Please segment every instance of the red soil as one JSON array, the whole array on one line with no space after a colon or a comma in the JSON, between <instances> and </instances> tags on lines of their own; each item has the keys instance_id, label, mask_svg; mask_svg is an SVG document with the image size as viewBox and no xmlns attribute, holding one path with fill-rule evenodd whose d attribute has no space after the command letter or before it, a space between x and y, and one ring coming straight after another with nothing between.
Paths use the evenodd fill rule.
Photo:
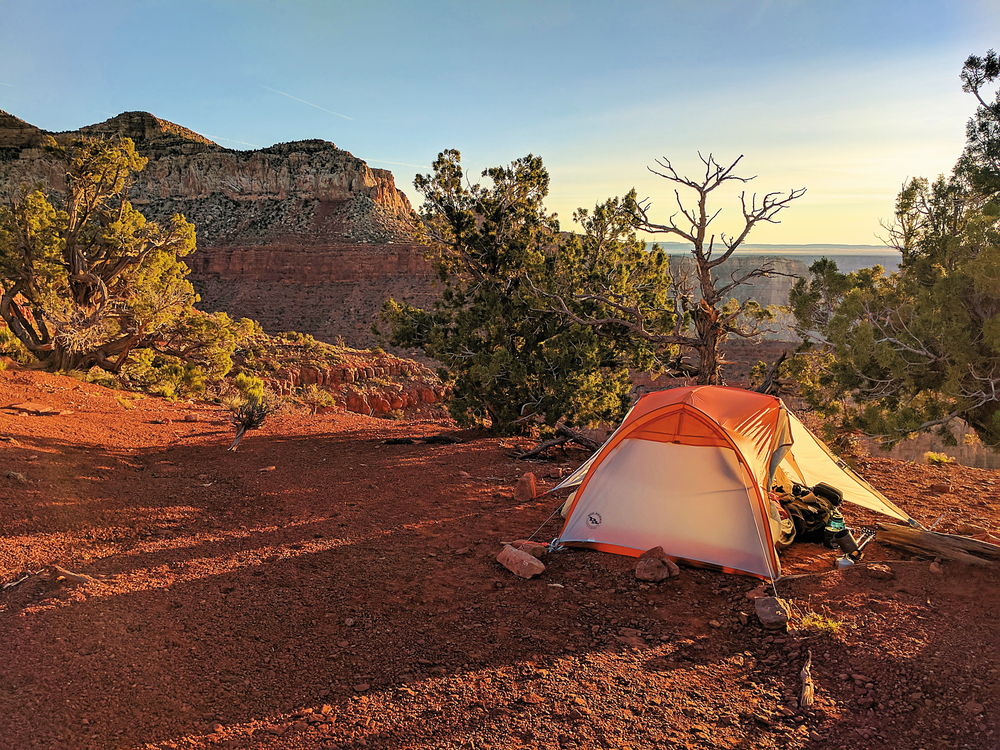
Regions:
<instances>
[{"instance_id":1,"label":"red soil","mask_svg":"<svg viewBox=\"0 0 1000 750\"><path fill-rule=\"evenodd\" d=\"M218 406L132 398L67 378L13 370L0 373L0 407L29 400L66 412L55 416L22 416L0 409L0 584L53 563L97 579L81 585L47 583L38 575L0 592L0 747L7 748L395 748L649 748L996 748L1000 743L1000 604L994 571L944 562L942 573L875 542L865 560L887 560L895 577L880 581L865 567L779 582L777 591L794 604L793 633L773 637L759 628L746 595L759 581L686 568L679 578L651 586L634 579L632 559L585 550L549 554L541 578L518 580L494 562L502 540L525 536L544 524L557 504L550 497L518 505L510 496L517 477L531 469L551 488L555 469L569 470L585 456L574 452L549 463L521 464L512 458L521 443L467 432L457 445L379 445L384 438L434 434L454 428L448 421L389 421L349 414L275 417L228 454L232 431ZM922 522L998 529L1000 510L996 472L952 466L926 467L872 458L860 466L870 481ZM784 554L785 573L832 571L833 554L815 545L797 545ZM806 650L811 650L818 700L812 713L793 707ZM954 491L937 496L929 486L944 479ZM537 536L546 541L559 532L554 519ZM812 612L828 619L808 628L801 617ZM871 522L871 516L848 510L850 523Z\"/></svg>"}]
</instances>

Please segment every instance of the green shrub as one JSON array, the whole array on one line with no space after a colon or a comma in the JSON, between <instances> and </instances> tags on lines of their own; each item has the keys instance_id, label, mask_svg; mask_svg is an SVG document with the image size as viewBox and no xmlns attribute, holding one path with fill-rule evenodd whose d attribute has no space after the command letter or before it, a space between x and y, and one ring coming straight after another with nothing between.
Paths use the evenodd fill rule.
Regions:
<instances>
[{"instance_id":1,"label":"green shrub","mask_svg":"<svg viewBox=\"0 0 1000 750\"><path fill-rule=\"evenodd\" d=\"M937 465L954 463L955 459L943 453L939 453L928 451L923 455L924 461L928 464Z\"/></svg>"}]
</instances>

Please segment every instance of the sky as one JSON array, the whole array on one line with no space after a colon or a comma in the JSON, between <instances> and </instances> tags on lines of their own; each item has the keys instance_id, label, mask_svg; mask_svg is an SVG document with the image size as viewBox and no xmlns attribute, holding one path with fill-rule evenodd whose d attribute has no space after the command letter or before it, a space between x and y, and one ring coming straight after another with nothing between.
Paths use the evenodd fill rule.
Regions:
<instances>
[{"instance_id":1,"label":"sky","mask_svg":"<svg viewBox=\"0 0 1000 750\"><path fill-rule=\"evenodd\" d=\"M877 245L892 214L895 195L906 178L948 173L961 151L975 99L961 91L959 72L966 57L1000 47L999 0L701 0L617 1L521 0L424 0L413 2L314 0L0 0L0 108L47 131L71 130L139 109L193 130L230 149L253 149L301 139L324 138L378 168L389 169L416 207L413 175L427 172L438 152L458 148L475 182L483 170L532 153L542 156L552 178L546 206L570 229L574 211L636 188L655 221L665 222L676 209L672 184L647 170L665 157L683 174L701 175L699 152L729 163L743 155L736 174L757 178L745 185L721 187L712 205L724 209L712 228L730 234L741 228L737 195L806 188L806 194L779 215L780 224L758 226L748 240L755 243Z\"/></svg>"}]
</instances>

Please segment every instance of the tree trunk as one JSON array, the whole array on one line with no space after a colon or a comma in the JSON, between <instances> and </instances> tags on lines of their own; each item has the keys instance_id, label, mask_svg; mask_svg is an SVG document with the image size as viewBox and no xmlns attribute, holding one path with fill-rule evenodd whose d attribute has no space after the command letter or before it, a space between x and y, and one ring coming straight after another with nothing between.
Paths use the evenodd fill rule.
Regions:
<instances>
[{"instance_id":1,"label":"tree trunk","mask_svg":"<svg viewBox=\"0 0 1000 750\"><path fill-rule=\"evenodd\" d=\"M719 345L724 336L719 324L719 312L702 299L692 313L693 321L700 340L697 350L699 354L699 369L697 381L698 385L716 385L723 384L720 373L719 350Z\"/></svg>"}]
</instances>

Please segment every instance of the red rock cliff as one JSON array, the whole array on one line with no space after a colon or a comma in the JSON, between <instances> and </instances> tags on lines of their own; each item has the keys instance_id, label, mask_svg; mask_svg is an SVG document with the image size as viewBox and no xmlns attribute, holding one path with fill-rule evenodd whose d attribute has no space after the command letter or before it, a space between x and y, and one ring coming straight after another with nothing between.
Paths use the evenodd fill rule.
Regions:
<instances>
[{"instance_id":1,"label":"red rock cliff","mask_svg":"<svg viewBox=\"0 0 1000 750\"><path fill-rule=\"evenodd\" d=\"M161 221L181 212L197 226L198 250L188 261L204 309L224 310L237 317L254 317L271 331L296 329L330 340L342 335L349 344L365 347L373 342L370 327L384 298L391 295L426 305L432 294L433 274L411 232L411 206L388 170L372 169L362 160L326 141L313 140L281 144L255 151L234 151L220 146L190 130L143 112L129 112L77 131L50 134L61 142L80 135L130 137L149 162L137 179L131 199L148 218ZM60 166L38 147L46 132L0 111L0 192L22 183L46 182L54 192L62 187Z\"/></svg>"}]
</instances>

